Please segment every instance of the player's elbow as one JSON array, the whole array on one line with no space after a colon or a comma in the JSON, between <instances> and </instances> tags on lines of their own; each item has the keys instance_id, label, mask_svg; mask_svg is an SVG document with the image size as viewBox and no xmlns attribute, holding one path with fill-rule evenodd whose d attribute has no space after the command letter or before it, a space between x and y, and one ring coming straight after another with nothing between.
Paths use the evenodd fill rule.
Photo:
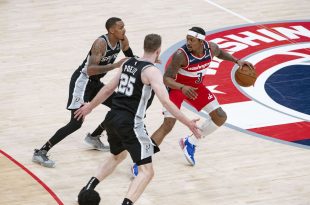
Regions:
<instances>
[{"instance_id":1,"label":"player's elbow","mask_svg":"<svg viewBox=\"0 0 310 205\"><path fill-rule=\"evenodd\" d=\"M165 85L169 87L170 83L170 82L172 78L167 76L163 76L163 81Z\"/></svg>"},{"instance_id":2,"label":"player's elbow","mask_svg":"<svg viewBox=\"0 0 310 205\"><path fill-rule=\"evenodd\" d=\"M93 67L92 66L88 66L87 69L87 75L90 76L96 75L96 73Z\"/></svg>"}]
</instances>

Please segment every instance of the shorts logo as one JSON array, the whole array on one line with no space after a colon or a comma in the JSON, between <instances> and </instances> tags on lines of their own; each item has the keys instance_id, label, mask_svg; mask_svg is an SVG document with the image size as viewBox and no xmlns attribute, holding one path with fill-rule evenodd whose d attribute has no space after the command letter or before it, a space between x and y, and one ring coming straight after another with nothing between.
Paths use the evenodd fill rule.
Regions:
<instances>
[{"instance_id":1,"label":"shorts logo","mask_svg":"<svg viewBox=\"0 0 310 205\"><path fill-rule=\"evenodd\" d=\"M240 87L235 81L233 76L238 66L231 62L220 60L215 57L206 71L206 75L203 81L204 85L212 91L225 111L228 115L227 126L256 136L275 141L306 148L310 148L304 145L310 145L310 91L309 87L310 83L310 21L292 21L288 22L275 22L259 24L249 24L208 32L205 39L218 44L220 48L224 49L238 58L252 62L255 66L259 76L254 86L248 88ZM184 40L177 43L164 52L161 57L162 65L166 65L171 59L172 54L186 42ZM182 104L187 108L195 112L188 104ZM207 115L203 113L198 113L202 116Z\"/></svg>"},{"instance_id":2,"label":"shorts logo","mask_svg":"<svg viewBox=\"0 0 310 205\"><path fill-rule=\"evenodd\" d=\"M210 93L208 96L208 100L212 99L213 97Z\"/></svg>"},{"instance_id":3,"label":"shorts logo","mask_svg":"<svg viewBox=\"0 0 310 205\"><path fill-rule=\"evenodd\" d=\"M148 143L145 147L146 152L148 153L150 150L151 145L149 144Z\"/></svg>"}]
</instances>

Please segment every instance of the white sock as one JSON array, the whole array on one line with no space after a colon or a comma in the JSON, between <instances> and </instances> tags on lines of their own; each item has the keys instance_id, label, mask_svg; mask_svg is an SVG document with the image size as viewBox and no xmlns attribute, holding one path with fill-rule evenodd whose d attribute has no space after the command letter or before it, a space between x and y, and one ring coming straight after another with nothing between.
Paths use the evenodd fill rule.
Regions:
<instances>
[{"instance_id":1,"label":"white sock","mask_svg":"<svg viewBox=\"0 0 310 205\"><path fill-rule=\"evenodd\" d=\"M191 135L191 136L188 137L188 140L191 144L196 145L198 143L198 139L195 137Z\"/></svg>"}]
</instances>

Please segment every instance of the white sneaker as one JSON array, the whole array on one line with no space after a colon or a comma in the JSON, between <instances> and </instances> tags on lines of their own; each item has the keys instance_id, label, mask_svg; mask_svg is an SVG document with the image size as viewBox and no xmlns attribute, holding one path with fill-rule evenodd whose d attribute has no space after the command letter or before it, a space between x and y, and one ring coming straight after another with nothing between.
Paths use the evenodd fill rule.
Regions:
<instances>
[{"instance_id":1,"label":"white sneaker","mask_svg":"<svg viewBox=\"0 0 310 205\"><path fill-rule=\"evenodd\" d=\"M100 137L100 135L94 137L89 133L88 132L84 140L84 143L91 147L91 148L96 149L100 151L109 151L110 149L109 145L105 145L101 142Z\"/></svg>"},{"instance_id":2,"label":"white sneaker","mask_svg":"<svg viewBox=\"0 0 310 205\"><path fill-rule=\"evenodd\" d=\"M50 168L54 168L55 166L55 162L49 159L47 155L47 151L45 150L41 150L35 149L34 152L32 159L32 161L41 165L42 166Z\"/></svg>"}]
</instances>

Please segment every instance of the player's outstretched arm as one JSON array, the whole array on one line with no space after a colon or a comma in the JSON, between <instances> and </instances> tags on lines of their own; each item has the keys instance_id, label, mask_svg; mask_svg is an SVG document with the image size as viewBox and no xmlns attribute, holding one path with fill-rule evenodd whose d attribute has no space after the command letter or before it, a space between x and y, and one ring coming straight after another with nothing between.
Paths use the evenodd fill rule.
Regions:
<instances>
[{"instance_id":1,"label":"player's outstretched arm","mask_svg":"<svg viewBox=\"0 0 310 205\"><path fill-rule=\"evenodd\" d=\"M142 79L143 83L148 84L150 84L156 95L160 101L163 106L178 120L188 127L193 133L197 138L201 138L201 133L198 126L197 127L196 122L200 119L195 119L191 120L186 117L170 100L168 94L168 93L163 82L163 78L161 72L155 67L149 67L142 72Z\"/></svg>"},{"instance_id":2,"label":"player's outstretched arm","mask_svg":"<svg viewBox=\"0 0 310 205\"><path fill-rule=\"evenodd\" d=\"M212 42L209 42L210 48L213 56L215 56L221 59L226 60L233 62L237 64L238 64L242 69L243 65L247 65L251 68L254 69L254 67L251 62L241 60L235 57L229 53L220 48L219 47L218 45Z\"/></svg>"}]
</instances>

